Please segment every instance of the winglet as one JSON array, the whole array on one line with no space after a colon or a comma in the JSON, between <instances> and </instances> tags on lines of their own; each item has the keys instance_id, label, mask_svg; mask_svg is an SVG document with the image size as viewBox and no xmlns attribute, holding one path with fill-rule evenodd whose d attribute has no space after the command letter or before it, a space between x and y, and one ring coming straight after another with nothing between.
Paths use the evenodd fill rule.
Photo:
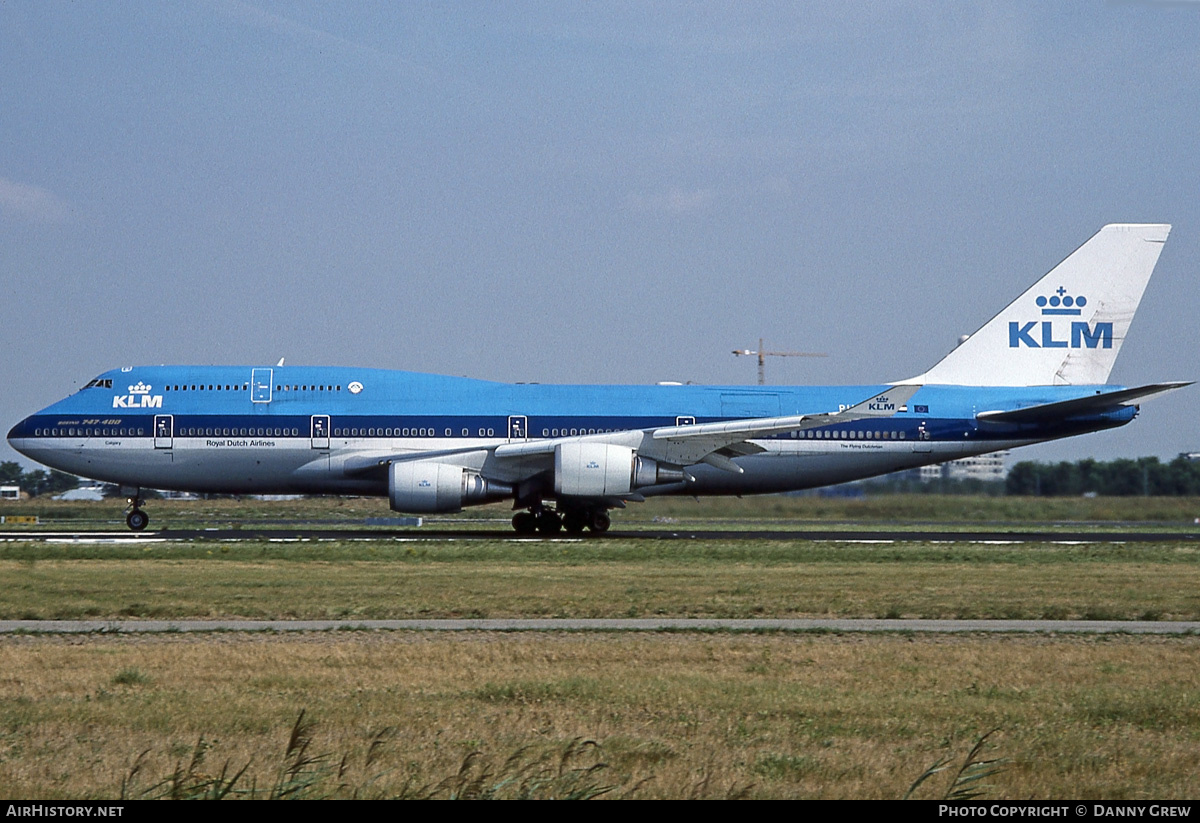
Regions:
<instances>
[{"instance_id":1,"label":"winglet","mask_svg":"<svg viewBox=\"0 0 1200 823\"><path fill-rule=\"evenodd\" d=\"M831 416L845 420L852 420L875 417L889 417L901 411L905 411L907 402L922 386L918 384L908 383L896 386L881 394L867 399L852 407Z\"/></svg>"}]
</instances>

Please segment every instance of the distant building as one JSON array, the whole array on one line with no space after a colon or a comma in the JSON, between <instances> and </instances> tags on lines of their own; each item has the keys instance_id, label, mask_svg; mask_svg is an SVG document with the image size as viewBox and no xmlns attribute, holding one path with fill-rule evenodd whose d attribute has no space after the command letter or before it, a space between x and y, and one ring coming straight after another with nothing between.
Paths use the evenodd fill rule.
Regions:
<instances>
[{"instance_id":1,"label":"distant building","mask_svg":"<svg viewBox=\"0 0 1200 823\"><path fill-rule=\"evenodd\" d=\"M923 482L934 482L945 477L944 464L935 464L933 465L923 466L916 470L919 479Z\"/></svg>"},{"instance_id":2,"label":"distant building","mask_svg":"<svg viewBox=\"0 0 1200 823\"><path fill-rule=\"evenodd\" d=\"M920 479L924 482L931 482L942 479L959 480L977 480L985 482L993 482L1004 481L1007 476L1006 459L1010 453L1006 450L992 453L950 461L940 464L919 468Z\"/></svg>"},{"instance_id":3,"label":"distant building","mask_svg":"<svg viewBox=\"0 0 1200 823\"><path fill-rule=\"evenodd\" d=\"M89 487L81 487L69 490L59 495L55 495L52 499L63 501L100 501L104 500L104 487L100 486L91 486Z\"/></svg>"},{"instance_id":4,"label":"distant building","mask_svg":"<svg viewBox=\"0 0 1200 823\"><path fill-rule=\"evenodd\" d=\"M0 500L20 500L21 496L20 487L15 485L5 485L0 487Z\"/></svg>"}]
</instances>

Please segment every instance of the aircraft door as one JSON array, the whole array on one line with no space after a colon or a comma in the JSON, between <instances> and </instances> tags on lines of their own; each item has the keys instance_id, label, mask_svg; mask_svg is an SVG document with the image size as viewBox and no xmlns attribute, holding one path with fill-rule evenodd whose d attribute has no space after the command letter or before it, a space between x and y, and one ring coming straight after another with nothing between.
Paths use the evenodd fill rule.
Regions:
<instances>
[{"instance_id":1,"label":"aircraft door","mask_svg":"<svg viewBox=\"0 0 1200 823\"><path fill-rule=\"evenodd\" d=\"M523 441L528 439L528 421L527 416L522 415L508 416L508 438L510 441L515 440Z\"/></svg>"},{"instance_id":2,"label":"aircraft door","mask_svg":"<svg viewBox=\"0 0 1200 823\"><path fill-rule=\"evenodd\" d=\"M270 368L257 368L252 369L251 392L251 401L254 403L267 403L271 402L272 396L272 388L273 370Z\"/></svg>"},{"instance_id":3,"label":"aircraft door","mask_svg":"<svg viewBox=\"0 0 1200 823\"><path fill-rule=\"evenodd\" d=\"M330 449L330 417L327 415L313 415L311 418L311 447L314 449Z\"/></svg>"},{"instance_id":4,"label":"aircraft door","mask_svg":"<svg viewBox=\"0 0 1200 823\"><path fill-rule=\"evenodd\" d=\"M173 447L173 415L156 415L154 419L154 447L157 449L169 449Z\"/></svg>"},{"instance_id":5,"label":"aircraft door","mask_svg":"<svg viewBox=\"0 0 1200 823\"><path fill-rule=\"evenodd\" d=\"M926 424L923 420L919 425L916 434L917 440L913 442L913 453L927 453L931 452L931 448L930 435L926 428Z\"/></svg>"}]
</instances>

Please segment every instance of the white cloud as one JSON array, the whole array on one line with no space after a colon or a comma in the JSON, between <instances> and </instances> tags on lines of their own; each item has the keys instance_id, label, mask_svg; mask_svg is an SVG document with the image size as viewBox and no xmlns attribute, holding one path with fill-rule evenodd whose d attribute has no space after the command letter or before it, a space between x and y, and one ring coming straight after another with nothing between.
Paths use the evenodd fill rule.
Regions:
<instances>
[{"instance_id":1,"label":"white cloud","mask_svg":"<svg viewBox=\"0 0 1200 823\"><path fill-rule=\"evenodd\" d=\"M0 178L0 213L47 223L57 223L65 220L71 210L68 204L50 191L43 188Z\"/></svg>"}]
</instances>

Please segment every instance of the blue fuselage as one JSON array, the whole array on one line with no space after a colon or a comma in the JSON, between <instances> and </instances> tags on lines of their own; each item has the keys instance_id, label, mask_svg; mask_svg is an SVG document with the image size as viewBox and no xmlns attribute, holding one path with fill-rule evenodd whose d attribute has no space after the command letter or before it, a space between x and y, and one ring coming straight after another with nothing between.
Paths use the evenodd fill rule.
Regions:
<instances>
[{"instance_id":1,"label":"blue fuselage","mask_svg":"<svg viewBox=\"0 0 1200 823\"><path fill-rule=\"evenodd\" d=\"M160 366L109 370L76 393L19 422L7 435L12 446L35 460L63 471L131 487L238 493L334 493L387 494L387 478L348 469L373 454L444 453L472 448L485 451L503 443L739 419L836 412L889 389L886 385L811 387L572 385L509 384L417 373L336 367L205 367ZM1135 417L1135 407L1047 422L1008 424L979 422L977 413L1012 410L1118 390L1108 386L973 387L925 385L893 416L786 433L756 440L763 452L736 458L741 475L696 465L693 483L655 486L644 493L732 494L781 491L817 486L1123 425Z\"/></svg>"}]
</instances>

